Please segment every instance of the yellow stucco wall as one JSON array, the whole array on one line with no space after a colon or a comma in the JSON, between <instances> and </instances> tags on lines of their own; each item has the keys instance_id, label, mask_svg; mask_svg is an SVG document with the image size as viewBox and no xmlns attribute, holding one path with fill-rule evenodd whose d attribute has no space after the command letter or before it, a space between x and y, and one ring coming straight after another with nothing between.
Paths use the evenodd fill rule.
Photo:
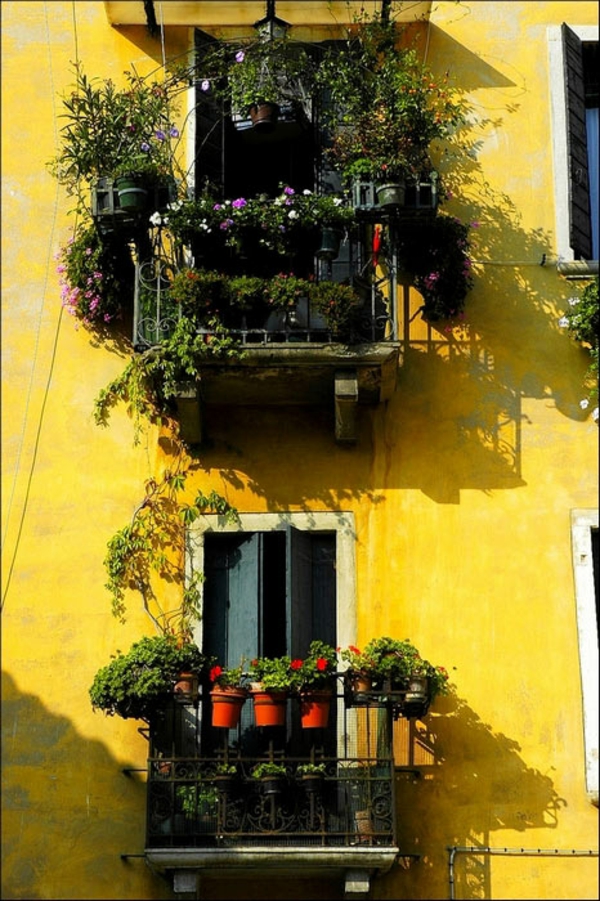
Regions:
<instances>
[{"instance_id":1,"label":"yellow stucco wall","mask_svg":"<svg viewBox=\"0 0 600 901\"><path fill-rule=\"evenodd\" d=\"M382 633L412 638L425 656L452 669L458 699L439 701L422 725L437 761L417 783L399 778L400 847L422 859L374 883L373 898L447 898L447 846L597 849L597 811L586 797L580 683L570 529L571 509L597 507L598 426L578 408L587 357L556 324L574 288L541 258L555 259L553 194L546 27L562 23L597 24L597 5L587 2L435 3L426 52L434 71L452 67L474 107L472 166L461 172L450 209L480 225L473 238L476 282L467 304L470 337L462 339L412 323L394 397L379 409L360 408L358 446L345 448L334 445L330 410L210 410L206 421L211 443L188 490L220 491L241 512L342 510L354 513L357 533L357 642ZM3 630L3 898L166 898L173 892L138 859L122 862L118 855L143 851L145 790L141 779L120 773L125 766L144 767L147 745L134 723L92 713L87 692L94 674L113 652L151 630L141 608L132 603L125 627L112 618L103 562L108 539L130 519L145 481L166 465L153 428L133 447L131 421L118 408L106 430L92 422L93 398L125 365L124 353L96 346L61 308L54 255L69 234L68 200L44 168L57 146L59 94L73 81L69 63L78 56L88 73L118 79L132 63L144 73L161 64L161 46L142 27L110 28L101 2L2 3ZM461 898L598 898L597 860L522 858L479 858L480 868L466 875L464 857L456 862ZM313 882L298 896L292 884L207 886L207 897L339 897L331 887ZM167 33L167 56L184 53L190 33L182 27Z\"/></svg>"}]
</instances>

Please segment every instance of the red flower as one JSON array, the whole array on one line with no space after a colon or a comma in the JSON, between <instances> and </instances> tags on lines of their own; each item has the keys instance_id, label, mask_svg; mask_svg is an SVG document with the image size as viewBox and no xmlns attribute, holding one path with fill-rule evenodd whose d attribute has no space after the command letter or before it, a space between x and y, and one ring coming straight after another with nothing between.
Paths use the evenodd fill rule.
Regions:
<instances>
[{"instance_id":1,"label":"red flower","mask_svg":"<svg viewBox=\"0 0 600 901\"><path fill-rule=\"evenodd\" d=\"M317 659L316 664L317 670L321 672L325 671L328 667L328 663L327 660L321 657Z\"/></svg>"},{"instance_id":2,"label":"red flower","mask_svg":"<svg viewBox=\"0 0 600 901\"><path fill-rule=\"evenodd\" d=\"M303 665L303 661L300 659L295 659L291 661L290 668L295 671L301 669Z\"/></svg>"},{"instance_id":3,"label":"red flower","mask_svg":"<svg viewBox=\"0 0 600 901\"><path fill-rule=\"evenodd\" d=\"M212 667L209 674L210 680L214 683L222 674L223 670L220 665L215 665L217 666Z\"/></svg>"}]
</instances>

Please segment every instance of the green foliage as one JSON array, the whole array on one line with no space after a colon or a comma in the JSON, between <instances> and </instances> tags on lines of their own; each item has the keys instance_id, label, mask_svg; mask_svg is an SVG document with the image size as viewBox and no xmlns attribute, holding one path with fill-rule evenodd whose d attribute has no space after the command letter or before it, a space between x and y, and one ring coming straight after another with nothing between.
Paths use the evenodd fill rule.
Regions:
<instances>
[{"instance_id":1,"label":"green foliage","mask_svg":"<svg viewBox=\"0 0 600 901\"><path fill-rule=\"evenodd\" d=\"M209 678L211 683L218 687L224 688L228 687L241 688L245 679L244 659L243 658L239 666L226 668L218 664L213 665L209 672Z\"/></svg>"},{"instance_id":2,"label":"green foliage","mask_svg":"<svg viewBox=\"0 0 600 901\"><path fill-rule=\"evenodd\" d=\"M286 655L274 658L264 657L256 657L250 662L248 677L250 681L260 683L262 689L269 691L289 691L297 685L297 675L291 667L291 658Z\"/></svg>"},{"instance_id":3,"label":"green foliage","mask_svg":"<svg viewBox=\"0 0 600 901\"><path fill-rule=\"evenodd\" d=\"M422 658L416 647L408 639L401 640L386 636L370 640L365 647L363 652L366 659L373 661L373 667L371 673L380 680L390 680L393 689L402 688L405 684L408 677L412 675L423 675L429 678L430 695L432 699L439 694L445 694L449 691L447 670L443 667L434 665Z\"/></svg>"},{"instance_id":4,"label":"green foliage","mask_svg":"<svg viewBox=\"0 0 600 901\"><path fill-rule=\"evenodd\" d=\"M323 281L311 284L309 295L312 309L321 314L325 319L334 336L339 340L351 342L357 331L363 311L363 300L352 286L346 284L329 281Z\"/></svg>"},{"instance_id":5,"label":"green foliage","mask_svg":"<svg viewBox=\"0 0 600 901\"><path fill-rule=\"evenodd\" d=\"M251 772L251 776L256 779L280 777L284 777L288 774L285 765L270 761L262 762L254 766Z\"/></svg>"},{"instance_id":6,"label":"green foliage","mask_svg":"<svg viewBox=\"0 0 600 901\"><path fill-rule=\"evenodd\" d=\"M326 771L326 763L314 763L310 762L308 763L298 765L296 769L296 773L298 776L309 775L324 775Z\"/></svg>"},{"instance_id":7,"label":"green foliage","mask_svg":"<svg viewBox=\"0 0 600 901\"><path fill-rule=\"evenodd\" d=\"M177 786L176 793L178 799L181 803L181 807L184 814L187 819L194 820L199 817L206 816L216 816L218 808L219 794L217 789L213 786L205 782L199 782L195 785L189 785Z\"/></svg>"},{"instance_id":8,"label":"green foliage","mask_svg":"<svg viewBox=\"0 0 600 901\"><path fill-rule=\"evenodd\" d=\"M272 40L252 39L238 43L234 46L224 42L218 42L202 51L198 66L198 75L202 89L214 96L231 103L232 111L245 116L250 106L263 102L278 104L289 102L299 102L305 99L308 86L312 86L314 77L312 59L302 46L284 37Z\"/></svg>"},{"instance_id":9,"label":"green foliage","mask_svg":"<svg viewBox=\"0 0 600 901\"><path fill-rule=\"evenodd\" d=\"M598 395L598 372L600 310L598 296L598 276L586 285L579 297L575 296L569 299L569 307L561 319L560 324L568 329L570 335L584 347L590 353L591 361L585 376L584 383L588 391L588 398L581 401L582 408L586 409L591 401L597 401ZM597 405L593 417L598 420L598 410Z\"/></svg>"},{"instance_id":10,"label":"green foliage","mask_svg":"<svg viewBox=\"0 0 600 901\"><path fill-rule=\"evenodd\" d=\"M62 99L64 110L61 117L65 122L60 131L61 148L49 165L50 171L69 192L78 195L78 210L85 208L84 192L81 181L88 183L101 176L110 176L142 168L158 181L181 174L176 165L173 142L180 137L174 121L179 109L176 96L183 86L176 77L159 82L143 78L131 71L124 72L126 86L118 90L111 79L88 78L80 63L73 64L75 82L70 91Z\"/></svg>"},{"instance_id":11,"label":"green foliage","mask_svg":"<svg viewBox=\"0 0 600 901\"><path fill-rule=\"evenodd\" d=\"M403 45L402 34L392 20L386 21L382 15L369 16L365 14L357 20L343 49L333 47L326 51L317 73L317 83L327 91L332 102L325 114L334 135L329 153L332 164L340 169L347 184L357 174L380 183L411 175L418 176L431 171L430 146L433 140L447 138L464 119L465 108L452 89L447 76L438 80L423 64L415 50Z\"/></svg>"},{"instance_id":12,"label":"green foliage","mask_svg":"<svg viewBox=\"0 0 600 901\"><path fill-rule=\"evenodd\" d=\"M180 673L188 670L200 675L205 666L205 657L194 643L178 643L173 636L160 635L152 637L145 637L134 643L126 654L118 650L109 663L98 671L88 692L93 708L104 711L108 715L118 715L125 718L148 719L159 704L167 699Z\"/></svg>"}]
</instances>

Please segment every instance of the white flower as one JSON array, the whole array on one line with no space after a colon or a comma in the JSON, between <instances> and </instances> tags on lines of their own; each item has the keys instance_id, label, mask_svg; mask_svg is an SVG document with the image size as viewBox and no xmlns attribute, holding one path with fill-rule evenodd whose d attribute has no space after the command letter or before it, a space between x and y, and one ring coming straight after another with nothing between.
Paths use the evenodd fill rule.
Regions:
<instances>
[{"instance_id":1,"label":"white flower","mask_svg":"<svg viewBox=\"0 0 600 901\"><path fill-rule=\"evenodd\" d=\"M210 89L210 82L207 78L201 81L200 87L203 92L208 92Z\"/></svg>"},{"instance_id":2,"label":"white flower","mask_svg":"<svg viewBox=\"0 0 600 901\"><path fill-rule=\"evenodd\" d=\"M180 209L183 203L182 199L174 202L167 205L167 208L171 210L176 210Z\"/></svg>"},{"instance_id":3,"label":"white flower","mask_svg":"<svg viewBox=\"0 0 600 901\"><path fill-rule=\"evenodd\" d=\"M567 299L570 306L574 306L578 304L580 302L580 298L578 297L571 297Z\"/></svg>"},{"instance_id":4,"label":"white flower","mask_svg":"<svg viewBox=\"0 0 600 901\"><path fill-rule=\"evenodd\" d=\"M595 422L598 422L599 416L599 408L597 407L593 410L592 415L592 417Z\"/></svg>"},{"instance_id":5,"label":"white flower","mask_svg":"<svg viewBox=\"0 0 600 901\"><path fill-rule=\"evenodd\" d=\"M564 328L569 326L569 321L567 317L563 316L558 321L558 323L559 327Z\"/></svg>"},{"instance_id":6,"label":"white flower","mask_svg":"<svg viewBox=\"0 0 600 901\"><path fill-rule=\"evenodd\" d=\"M155 226L160 226L162 223L162 218L160 213L158 212L154 212L149 218L150 223Z\"/></svg>"},{"instance_id":7,"label":"white flower","mask_svg":"<svg viewBox=\"0 0 600 901\"><path fill-rule=\"evenodd\" d=\"M334 198L334 205L337 207L341 205L342 203L342 199L340 198Z\"/></svg>"},{"instance_id":8,"label":"white flower","mask_svg":"<svg viewBox=\"0 0 600 901\"><path fill-rule=\"evenodd\" d=\"M288 214L288 218L293 219L298 218L299 213L295 210L290 210Z\"/></svg>"},{"instance_id":9,"label":"white flower","mask_svg":"<svg viewBox=\"0 0 600 901\"><path fill-rule=\"evenodd\" d=\"M313 192L308 189L304 189L302 193L303 193L304 196L310 196L312 193Z\"/></svg>"},{"instance_id":10,"label":"white flower","mask_svg":"<svg viewBox=\"0 0 600 901\"><path fill-rule=\"evenodd\" d=\"M583 410L587 409L589 405L589 401L588 399L584 399L580 401L580 408Z\"/></svg>"}]
</instances>

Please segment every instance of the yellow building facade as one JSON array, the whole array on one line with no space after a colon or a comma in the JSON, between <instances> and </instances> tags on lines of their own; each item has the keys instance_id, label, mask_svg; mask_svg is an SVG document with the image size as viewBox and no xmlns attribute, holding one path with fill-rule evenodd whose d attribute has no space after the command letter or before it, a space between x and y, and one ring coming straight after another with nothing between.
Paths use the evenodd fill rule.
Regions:
<instances>
[{"instance_id":1,"label":"yellow building facade","mask_svg":"<svg viewBox=\"0 0 600 901\"><path fill-rule=\"evenodd\" d=\"M456 166L447 211L472 224L473 281L461 327L448 329L418 318L419 296L398 278L397 358L377 373L390 386L346 413L343 377L323 403L305 402L288 389L279 404L238 396L207 405L202 415L202 441L187 478L185 500L216 491L240 514L235 528L210 509L190 526L183 568L204 569L207 531L284 532L287 526L336 535L335 644L361 646L377 635L411 638L426 657L448 668L453 689L419 719L394 721L394 859L343 857L317 867L310 845L280 864L274 851L236 864L173 856L165 868L146 846L148 740L142 722L94 712L87 692L95 674L118 650L155 631L138 592L127 590L125 624L112 615L104 563L109 539L133 519L147 484L178 464L164 424L143 425L138 442L125 404L115 405L106 428L93 421L94 399L124 368L133 351L124 325L102 342L62 307L56 256L72 232L72 201L46 168L60 145L61 99L73 83L72 62L80 61L88 75L123 83L123 72L158 73L193 51L195 30L232 37L249 33L270 5L262 3L17 2L2 3L3 283L3 692L2 893L4 898L578 898L598 898L598 632L597 628L598 424L582 402L589 355L559 324L569 302L598 271L598 252L578 254L569 229L569 140L565 105L563 24L585 44L598 45L598 6L593 2L405 3L401 18L419 21L420 51L439 78L450 71L470 107L465 156ZM305 43L341 37L359 4L279 1L275 11ZM182 95L180 152L187 171L194 172L191 89ZM161 604L178 603L179 584L164 585Z\"/></svg>"}]
</instances>

